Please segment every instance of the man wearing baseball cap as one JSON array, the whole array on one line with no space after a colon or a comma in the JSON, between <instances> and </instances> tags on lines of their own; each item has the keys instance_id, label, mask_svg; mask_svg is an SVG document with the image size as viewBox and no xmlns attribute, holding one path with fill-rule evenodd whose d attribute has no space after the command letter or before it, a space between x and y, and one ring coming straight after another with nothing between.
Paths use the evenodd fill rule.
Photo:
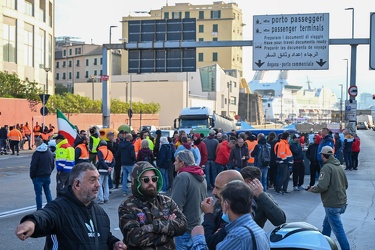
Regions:
<instances>
[{"instance_id":1,"label":"man wearing baseball cap","mask_svg":"<svg viewBox=\"0 0 375 250\"><path fill-rule=\"evenodd\" d=\"M346 190L348 187L348 183L345 172L338 159L335 158L333 148L329 146L324 146L319 153L322 156L323 166L320 173L318 185L311 187L308 191L321 194L322 201L326 215L323 222L322 234L330 237L331 231L333 231L342 250L346 250L350 249L349 243L341 221L341 215L345 212L347 205L347 199Z\"/></svg>"}]
</instances>

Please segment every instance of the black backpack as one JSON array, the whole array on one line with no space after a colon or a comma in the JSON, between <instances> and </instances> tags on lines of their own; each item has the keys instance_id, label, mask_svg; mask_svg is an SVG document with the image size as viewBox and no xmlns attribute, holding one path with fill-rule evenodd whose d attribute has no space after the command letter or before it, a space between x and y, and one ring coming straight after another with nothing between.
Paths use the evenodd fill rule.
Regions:
<instances>
[{"instance_id":1,"label":"black backpack","mask_svg":"<svg viewBox=\"0 0 375 250\"><path fill-rule=\"evenodd\" d=\"M258 144L259 150L257 157L257 162L259 167L268 167L270 163L271 155L271 146L267 143L265 144Z\"/></svg>"}]
</instances>

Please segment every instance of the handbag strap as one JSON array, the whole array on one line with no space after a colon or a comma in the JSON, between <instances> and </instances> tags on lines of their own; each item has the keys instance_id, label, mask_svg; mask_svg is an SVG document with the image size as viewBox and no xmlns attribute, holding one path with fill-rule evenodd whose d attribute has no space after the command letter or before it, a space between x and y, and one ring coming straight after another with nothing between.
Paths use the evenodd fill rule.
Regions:
<instances>
[{"instance_id":1,"label":"handbag strap","mask_svg":"<svg viewBox=\"0 0 375 250\"><path fill-rule=\"evenodd\" d=\"M253 232L249 227L245 225L244 227L247 228L251 235L253 248L251 249L256 250L257 250L257 248L255 236Z\"/></svg>"}]
</instances>

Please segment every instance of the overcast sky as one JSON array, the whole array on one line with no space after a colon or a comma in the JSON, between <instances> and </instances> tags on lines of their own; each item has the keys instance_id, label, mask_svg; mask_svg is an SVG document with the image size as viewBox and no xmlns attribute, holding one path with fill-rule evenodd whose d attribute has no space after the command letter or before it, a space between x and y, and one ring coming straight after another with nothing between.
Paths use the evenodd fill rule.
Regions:
<instances>
[{"instance_id":1,"label":"overcast sky","mask_svg":"<svg viewBox=\"0 0 375 250\"><path fill-rule=\"evenodd\" d=\"M56 10L55 36L67 36L78 37L87 43L101 44L109 42L109 27L114 24L119 28L112 28L112 43L118 43L121 36L121 20L123 16L132 15L132 11L148 11L152 9L159 9L167 3L171 5L181 2L195 4L212 4L214 1L200 0L184 0L180 1L166 0L140 0L136 1L126 0L55 0ZM370 12L375 12L375 4L373 0L313 0L262 0L256 1L239 0L223 2L237 2L243 13L243 20L246 25L243 32L244 40L253 40L253 28L252 15L314 13L330 13L329 32L330 39L339 38L351 38L352 26L352 11L344 10L351 7L355 8L355 38L370 38ZM350 71L350 45L331 45L329 49L329 60L330 66L329 70L303 71L289 71L288 83L306 86L307 76L311 82L312 87L318 88L323 86L330 87L340 98L340 83L346 84L346 61L341 59L349 58L349 73ZM369 45L359 45L357 52L357 84L359 93L366 92L375 94L375 70L369 70ZM251 80L254 74L252 70L252 47L244 47L243 51L244 75L247 81ZM268 71L265 75L264 81L276 81L278 71Z\"/></svg>"}]
</instances>

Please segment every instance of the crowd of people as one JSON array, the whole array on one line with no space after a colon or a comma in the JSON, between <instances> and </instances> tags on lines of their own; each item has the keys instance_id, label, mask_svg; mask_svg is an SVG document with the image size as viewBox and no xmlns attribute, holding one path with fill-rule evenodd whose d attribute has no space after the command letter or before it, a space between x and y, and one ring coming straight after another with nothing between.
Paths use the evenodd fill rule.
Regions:
<instances>
[{"instance_id":1,"label":"crowd of people","mask_svg":"<svg viewBox=\"0 0 375 250\"><path fill-rule=\"evenodd\" d=\"M305 135L284 133L277 135L273 132L266 136L261 133L254 135L250 131L223 133L220 129L210 130L208 136L191 131L188 135L183 131L175 132L173 138L161 136L161 131L157 129L155 138L146 130L131 133L121 130L116 137L114 132L107 132L106 140L100 139L98 128L92 127L87 131L82 129L72 146L62 134L55 136L56 146L54 154L47 148L44 139L36 138L36 150L32 158L30 176L33 181L38 211L23 218L16 231L17 236L22 240L31 237L47 236L46 245L53 246L70 235L70 226L88 230L88 234L75 235L73 241L60 244L73 249L83 246L87 249L104 245L112 249L270 249L270 244L263 227L268 219L276 227L286 222L286 215L269 192L273 188L276 194L283 195L291 191L287 188L292 174L293 191L306 190L321 194L326 213L322 232L329 236L332 229L342 248L348 245L339 214L345 212L347 183L345 171L336 170L341 166L337 156L342 152L348 170L358 170L359 137L344 130L344 141L325 128L312 136L313 140L307 148ZM111 188L121 188L125 199L118 208L120 230L123 235L123 243L111 235L108 217L100 205L109 202ZM56 168L56 181L57 199L53 200L49 187L51 173ZM304 154L310 162L310 184L304 188L305 163ZM59 212L68 206L80 219L74 222ZM327 201L327 194L339 191L342 199ZM48 204L42 209L42 188ZM314 184L319 173L319 183ZM213 197L207 196L211 190ZM77 226L81 221L84 226Z\"/></svg>"},{"instance_id":2,"label":"crowd of people","mask_svg":"<svg viewBox=\"0 0 375 250\"><path fill-rule=\"evenodd\" d=\"M19 155L19 151L25 149L25 145L27 142L28 150L32 150L33 147L32 140L33 139L40 138L45 142L48 142L53 136L55 128L51 123L49 126L45 126L42 128L37 121L33 128L30 127L28 121L24 124L18 124L9 126L7 125L0 126L0 155L8 155L10 151L12 155Z\"/></svg>"}]
</instances>

